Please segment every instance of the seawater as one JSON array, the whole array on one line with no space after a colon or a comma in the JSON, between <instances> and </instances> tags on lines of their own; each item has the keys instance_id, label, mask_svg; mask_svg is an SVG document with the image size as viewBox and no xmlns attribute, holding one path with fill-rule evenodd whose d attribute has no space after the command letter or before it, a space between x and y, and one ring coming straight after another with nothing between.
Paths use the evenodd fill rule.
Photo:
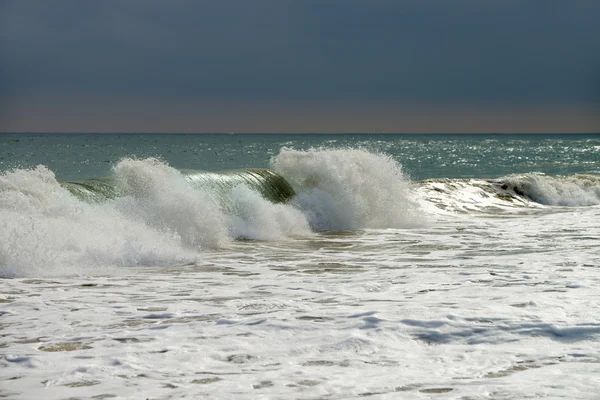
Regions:
<instances>
[{"instance_id":1,"label":"seawater","mask_svg":"<svg viewBox=\"0 0 600 400\"><path fill-rule=\"evenodd\" d=\"M486 134L434 135L373 135L369 134L353 135L300 135L250 134L246 135L210 134L195 135L167 134L0 134L0 169L5 170L16 168L29 168L40 164L49 167L60 180L77 180L110 175L112 167L124 157L144 158L155 157L178 169L196 169L214 171L242 168L270 168L270 159L278 154L283 146L305 151L311 148L360 148L389 155L400 162L405 173L413 180L432 178L495 178L509 174L537 172L553 175L570 175L580 173L600 173L598 162L599 135L490 135Z\"/></svg>"},{"instance_id":2,"label":"seawater","mask_svg":"<svg viewBox=\"0 0 600 400\"><path fill-rule=\"evenodd\" d=\"M350 398L370 396L376 398L595 398L600 390L600 323L597 293L600 275L600 135L223 135L1 134L0 139L0 358L0 394L9 398Z\"/></svg>"}]
</instances>

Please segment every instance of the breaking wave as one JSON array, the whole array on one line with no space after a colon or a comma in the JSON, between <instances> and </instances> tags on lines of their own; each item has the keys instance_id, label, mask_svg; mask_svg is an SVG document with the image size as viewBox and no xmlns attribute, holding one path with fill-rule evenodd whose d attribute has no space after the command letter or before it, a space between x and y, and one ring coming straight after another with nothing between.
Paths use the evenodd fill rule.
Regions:
<instances>
[{"instance_id":1,"label":"breaking wave","mask_svg":"<svg viewBox=\"0 0 600 400\"><path fill-rule=\"evenodd\" d=\"M557 206L590 206L600 204L600 176L588 175L581 174L577 175L562 177L554 177L538 174L527 174L525 175L513 175L502 179L501 189L510 190L535 202L546 205Z\"/></svg>"},{"instance_id":2,"label":"breaking wave","mask_svg":"<svg viewBox=\"0 0 600 400\"><path fill-rule=\"evenodd\" d=\"M410 226L412 222L410 192L410 181L403 176L399 165L388 157L359 150L319 150L300 152L284 149L273 161L274 170L254 169L224 172L179 171L156 159L122 159L113 169L113 174L109 177L77 182L59 182L52 171L43 166L0 173L0 277L34 276L89 273L91 269L103 274L103 268L134 266L173 265L199 262L203 250L224 247L237 239L278 240L311 234L315 230L349 229Z\"/></svg>"},{"instance_id":3,"label":"breaking wave","mask_svg":"<svg viewBox=\"0 0 600 400\"><path fill-rule=\"evenodd\" d=\"M534 174L510 176L496 180L470 179L442 179L412 182L405 175L400 164L389 156L358 149L313 149L305 151L284 148L271 161L272 169L251 169L221 172L179 171L156 159L124 159L115 165L111 176L79 182L59 182L52 171L42 165L32 169L17 169L0 174L0 277L104 273L104 269L134 266L154 266L177 265L200 262L203 251L229 246L235 239L278 240L311 235L314 231L392 228L405 228L421 225L424 211L458 213L511 211L552 206L587 206L600 204L600 177L591 175L552 177Z\"/></svg>"},{"instance_id":4,"label":"breaking wave","mask_svg":"<svg viewBox=\"0 0 600 400\"><path fill-rule=\"evenodd\" d=\"M220 175L212 187L203 187L199 174L184 174L155 159L138 160L124 159L115 166L113 176L106 179L69 184L58 183L53 172L43 166L27 170L16 170L0 174L0 277L76 274L80 271L94 269L100 274L104 268L132 266L172 265L199 262L202 250L227 246L230 241L238 238L271 239L310 234L310 229L303 215L292 207L276 203L291 187L280 190L282 178L278 178L272 173L239 172ZM266 190L253 189L260 181L261 176ZM228 202L220 202L227 195Z\"/></svg>"},{"instance_id":5,"label":"breaking wave","mask_svg":"<svg viewBox=\"0 0 600 400\"><path fill-rule=\"evenodd\" d=\"M284 148L271 162L273 168L287 179L298 194L295 199L295 203L305 214L314 228L320 230L336 230L370 228L401 228L415 225L420 220L417 216L417 203L412 192L413 186L409 179L404 175L400 164L389 156L356 149L341 149L335 150L317 149L302 151Z\"/></svg>"},{"instance_id":6,"label":"breaking wave","mask_svg":"<svg viewBox=\"0 0 600 400\"><path fill-rule=\"evenodd\" d=\"M514 212L521 212L524 208L531 209L546 209L550 207L571 207L594 206L600 204L600 176L590 175L577 175L562 177L554 177L538 174L525 174L521 175L512 175L495 180L475 179L437 179L421 181L418 188L422 204L426 209L428 205L435 205L434 211L444 211L464 213L476 212L493 213L501 211Z\"/></svg>"}]
</instances>

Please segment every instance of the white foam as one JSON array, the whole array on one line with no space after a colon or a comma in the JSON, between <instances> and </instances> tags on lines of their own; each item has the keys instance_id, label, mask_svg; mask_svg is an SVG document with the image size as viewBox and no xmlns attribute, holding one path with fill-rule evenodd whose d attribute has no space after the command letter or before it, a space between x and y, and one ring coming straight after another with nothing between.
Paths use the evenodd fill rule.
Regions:
<instances>
[{"instance_id":1,"label":"white foam","mask_svg":"<svg viewBox=\"0 0 600 400\"><path fill-rule=\"evenodd\" d=\"M270 243L239 241L226 251L206 252L202 266L168 269L119 277L93 277L44 280L0 280L3 343L0 370L3 394L12 399L119 398L385 398L597 398L599 391L600 319L597 312L600 256L597 251L600 235L599 208L589 207L550 213L492 218L470 213L416 230L374 229L351 233L315 235L308 240Z\"/></svg>"},{"instance_id":2,"label":"white foam","mask_svg":"<svg viewBox=\"0 0 600 400\"><path fill-rule=\"evenodd\" d=\"M226 198L191 186L181 173L156 159L137 160L125 158L114 167L114 180L127 195L101 203L85 203L60 186L52 172L42 165L30 170L16 170L0 174L0 276L39 276L102 273L104 268L155 265L173 265L198 262L203 250L228 246L237 238L276 240L312 234L309 226L319 230L335 230L373 228L400 228L412 226L420 222L418 214L442 212L510 211L545 207L538 203L554 205L591 205L600 203L600 178L588 175L560 178L535 175L506 177L509 188L503 191L498 188L501 184L483 180L435 181L422 183L418 189L404 176L400 164L388 156L357 149L350 149L298 151L284 148L272 161L273 167L288 180L297 192L296 198L288 204L272 204L257 192L243 185L232 189ZM538 204L516 195L518 189Z\"/></svg>"},{"instance_id":3,"label":"white foam","mask_svg":"<svg viewBox=\"0 0 600 400\"><path fill-rule=\"evenodd\" d=\"M311 235L311 230L305 216L297 209L290 205L284 204L274 204L266 200L256 192L242 185L235 188L232 192L233 209L234 213L230 217L229 224L232 235L237 238L244 238L268 240L276 240L289 237Z\"/></svg>"},{"instance_id":4,"label":"white foam","mask_svg":"<svg viewBox=\"0 0 600 400\"><path fill-rule=\"evenodd\" d=\"M548 205L561 206L587 206L600 204L600 177L592 175L578 175L563 177L554 177L538 174L527 174L525 175L512 175L503 179L506 183L522 192L528 197L537 202Z\"/></svg>"},{"instance_id":5,"label":"white foam","mask_svg":"<svg viewBox=\"0 0 600 400\"><path fill-rule=\"evenodd\" d=\"M544 206L524 198L511 191L501 189L500 184L491 181L480 179L438 179L420 182L417 192L420 196L421 207L431 214L453 214L458 213L462 214L479 213L520 213L534 209L540 209Z\"/></svg>"},{"instance_id":6,"label":"white foam","mask_svg":"<svg viewBox=\"0 0 600 400\"><path fill-rule=\"evenodd\" d=\"M208 247L214 248L223 246L229 240L226 227L225 218L218 205L207 193L192 189L178 171L155 159L138 160L124 159L115 166L114 171L118 182L125 187L125 192L133 195L115 200L116 208L152 227L163 232L171 232L178 236L185 247L193 249Z\"/></svg>"},{"instance_id":7,"label":"white foam","mask_svg":"<svg viewBox=\"0 0 600 400\"><path fill-rule=\"evenodd\" d=\"M2 225L0 232L0 276L39 276L71 274L85 270L84 274L94 273L95 268L128 266L133 265L161 265L196 261L198 252L184 248L179 236L168 230L160 230L147 225L135 215L129 214L123 204L113 203L94 205L81 202L60 186L51 171L42 166L29 170L17 170L0 175L0 218Z\"/></svg>"},{"instance_id":8,"label":"white foam","mask_svg":"<svg viewBox=\"0 0 600 400\"><path fill-rule=\"evenodd\" d=\"M155 159L136 160L124 159L114 167L114 178L126 196L100 203L84 203L58 184L52 171L42 166L29 170L16 170L0 175L0 277L32 276L83 275L107 273L107 269L133 266L174 265L199 262L202 250L226 246L235 238L272 240L311 234L305 216L291 205L273 204L245 186L234 188L231 194L231 203L222 209L215 196L189 185L178 171Z\"/></svg>"},{"instance_id":9,"label":"white foam","mask_svg":"<svg viewBox=\"0 0 600 400\"><path fill-rule=\"evenodd\" d=\"M387 155L373 153L359 149L314 149L303 151L283 148L278 155L271 160L272 167L289 181L298 194L296 201L298 205L306 214L313 227L320 230L330 230L372 228L399 228L415 225L418 221L416 203L411 193L413 187L410 181L403 173L400 164Z\"/></svg>"}]
</instances>

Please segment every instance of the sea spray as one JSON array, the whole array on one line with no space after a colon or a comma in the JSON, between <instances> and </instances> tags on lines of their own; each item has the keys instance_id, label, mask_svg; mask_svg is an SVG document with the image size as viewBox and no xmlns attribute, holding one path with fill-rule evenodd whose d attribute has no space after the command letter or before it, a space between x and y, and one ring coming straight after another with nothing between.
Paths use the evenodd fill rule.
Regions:
<instances>
[{"instance_id":1,"label":"sea spray","mask_svg":"<svg viewBox=\"0 0 600 400\"><path fill-rule=\"evenodd\" d=\"M259 175L254 171L252 176L261 178L265 175L267 179L263 181L249 180L250 172L238 173L237 177L247 178L233 187L231 175L212 174L214 179L225 184L213 186L208 185L203 186L189 179L190 174L184 175L158 160L152 159L140 160L124 159L115 168L115 174L118 182L125 187L122 191L133 195L116 200L119 206L128 208L127 213L137 215L147 224L162 230L176 232L181 238L183 244L190 248L216 248L225 246L230 239L246 238L268 240L279 240L291 236L307 235L311 231L302 213L290 205L273 203L263 197L265 193L271 194L270 198L277 199L280 192L275 192L271 186L282 185L273 173ZM229 178L229 181L223 181L222 177ZM265 188L258 185L264 183Z\"/></svg>"},{"instance_id":2,"label":"sea spray","mask_svg":"<svg viewBox=\"0 0 600 400\"><path fill-rule=\"evenodd\" d=\"M230 230L233 237L238 238L269 240L281 240L289 237L306 236L312 233L307 220L302 212L289 204L275 204L266 200L258 193L245 186L241 185L232 190L232 204L229 222Z\"/></svg>"},{"instance_id":3,"label":"sea spray","mask_svg":"<svg viewBox=\"0 0 600 400\"><path fill-rule=\"evenodd\" d=\"M307 216L312 226L318 230L334 230L372 228L401 228L415 225L420 222L417 213L418 207L411 191L413 187L409 179L404 175L400 164L389 156L370 152L360 149L312 149L304 152L283 147L278 155L271 160L272 167L287 179L298 194L295 201Z\"/></svg>"},{"instance_id":4,"label":"sea spray","mask_svg":"<svg viewBox=\"0 0 600 400\"><path fill-rule=\"evenodd\" d=\"M52 171L41 165L33 169L11 171L0 175L0 277L25 276L52 276L68 274L78 274L103 273L104 268L131 266L175 264L197 261L199 255L197 251L187 249L182 245L179 237L171 231L160 231L149 226L134 215L127 214L125 210L111 202L103 204L90 204L80 201L59 185Z\"/></svg>"},{"instance_id":5,"label":"sea spray","mask_svg":"<svg viewBox=\"0 0 600 400\"><path fill-rule=\"evenodd\" d=\"M445 213L474 213L525 212L550 209L554 206L583 206L600 204L600 177L593 175L554 177L536 174L514 175L499 179L441 179L412 183L404 175L400 164L388 156L358 149L318 150L299 151L285 148L271 161L276 172L265 170L240 170L224 177L219 173L193 172L194 179L156 159L123 159L114 166L112 175L102 180L102 192L97 196L70 190L57 180L53 172L44 166L8 171L0 174L0 277L43 276L104 274L108 269L135 266L177 265L201 262L203 253L211 249L226 247L235 239L280 240L312 234L311 230L327 230L410 227L421 221L417 215L427 210L441 210ZM213 174L218 181L212 184L210 178ZM296 190L296 197L285 202Z\"/></svg>"},{"instance_id":6,"label":"sea spray","mask_svg":"<svg viewBox=\"0 0 600 400\"><path fill-rule=\"evenodd\" d=\"M187 183L181 173L158 160L154 159L137 160L131 159L124 159L117 164L114 169L117 182L124 187L123 191L131 195L116 199L115 204L119 210L162 232L171 232L177 235L184 246L193 249L208 247L213 248L220 247L226 244L229 239L225 222L225 218L215 200L206 192L192 189Z\"/></svg>"},{"instance_id":7,"label":"sea spray","mask_svg":"<svg viewBox=\"0 0 600 400\"><path fill-rule=\"evenodd\" d=\"M43 166L6 172L0 175L0 277L59 275L105 273L106 269L134 266L174 265L199 262L203 251L227 246L234 239L243 238L267 240L276 240L311 234L305 215L291 205L274 203L264 198L260 192L242 184L227 188L228 195L225 200L222 191L212 191L197 185L192 185L186 176L157 159L135 159L125 158L113 167L113 175L104 180L115 186L110 189L110 197L93 196L74 194L57 181L53 172ZM278 187L282 184L276 179Z\"/></svg>"}]
</instances>

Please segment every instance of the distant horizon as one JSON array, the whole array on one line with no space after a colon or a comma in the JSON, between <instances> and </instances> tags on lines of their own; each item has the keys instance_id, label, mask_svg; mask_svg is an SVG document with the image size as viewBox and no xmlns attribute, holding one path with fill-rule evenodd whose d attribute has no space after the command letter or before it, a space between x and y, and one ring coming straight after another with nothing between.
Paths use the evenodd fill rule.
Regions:
<instances>
[{"instance_id":1,"label":"distant horizon","mask_svg":"<svg viewBox=\"0 0 600 400\"><path fill-rule=\"evenodd\" d=\"M87 132L33 131L21 131L17 132L1 131L0 135L9 134L69 135L74 134L99 135L441 135L512 135L516 136L521 135L529 136L552 135L599 135L600 131L596 132L505 132L405 132L286 132L190 132Z\"/></svg>"},{"instance_id":2,"label":"distant horizon","mask_svg":"<svg viewBox=\"0 0 600 400\"><path fill-rule=\"evenodd\" d=\"M45 97L23 98L15 102L4 101L3 114L0 119L0 130L4 132L119 133L302 133L326 134L331 133L513 133L600 133L600 106L582 105L462 105L396 104L359 101L325 101L253 102L207 101L129 97L116 100L93 96L75 97L71 96L50 98Z\"/></svg>"}]
</instances>

